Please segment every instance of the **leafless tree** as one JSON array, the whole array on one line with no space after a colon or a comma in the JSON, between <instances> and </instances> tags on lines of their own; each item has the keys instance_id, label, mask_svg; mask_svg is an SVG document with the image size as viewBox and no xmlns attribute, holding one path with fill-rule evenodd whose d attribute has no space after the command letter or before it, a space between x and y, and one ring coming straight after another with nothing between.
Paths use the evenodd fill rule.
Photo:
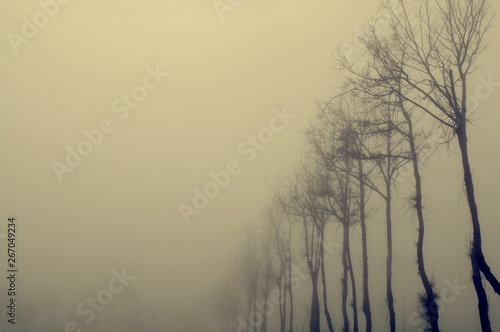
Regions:
<instances>
[{"instance_id":1,"label":"leafless tree","mask_svg":"<svg viewBox=\"0 0 500 332\"><path fill-rule=\"evenodd\" d=\"M411 199L413 206L417 213L418 225L417 256L418 272L424 287L425 293L420 296L424 316L430 325L433 332L439 331L438 322L439 316L437 304L437 296L434 290L434 284L429 278L425 270L424 255L424 223L422 197L422 182L420 174L419 163L430 157L429 151L436 151L428 147L428 142L433 143L431 137L432 130L419 130L415 128L415 107L410 105L401 98L402 93L396 94L390 90L386 90L383 86L375 86L369 81L363 79L357 80L350 79L351 92L366 103L371 103L372 107L377 110L381 104L393 110L392 120L391 121L395 131L406 141L407 154L404 152L397 157L402 158L410 158L415 182L415 193ZM360 159L366 158L363 149L359 149ZM358 144L362 147L366 147L366 144ZM398 89L402 89L401 84Z\"/></svg>"},{"instance_id":2,"label":"leafless tree","mask_svg":"<svg viewBox=\"0 0 500 332\"><path fill-rule=\"evenodd\" d=\"M332 116L332 114L342 115L341 101L333 105L333 111L330 117L320 117L319 122L311 127L307 134L317 166L316 177L317 194L326 201L322 205L326 214L342 225L344 234L342 259L344 270L342 281L342 308L344 324L344 331L349 331L349 322L346 307L348 288L347 284L349 275L351 281L352 291L353 325L353 330L358 332L357 302L356 287L350 251L350 227L355 223L358 207L356 203L357 189L354 183L355 178L351 176L355 172L356 164L350 149L354 139L352 131L343 118Z\"/></svg>"},{"instance_id":3,"label":"leafless tree","mask_svg":"<svg viewBox=\"0 0 500 332\"><path fill-rule=\"evenodd\" d=\"M348 175L352 185L358 189L353 192L357 212L361 231L363 278L363 303L362 307L366 322L366 331L372 331L372 322L369 293L368 278L368 256L366 223L367 217L367 187L365 183L375 167L365 152L370 150L369 142L370 138L371 123L367 118L368 114L362 111L366 108L366 103L361 102L352 95L343 94L325 103L320 104L317 120L307 134L312 148L328 167L335 171L340 171ZM340 145L344 147L336 152L335 144ZM348 163L342 162L343 158L351 161Z\"/></svg>"},{"instance_id":4,"label":"leafless tree","mask_svg":"<svg viewBox=\"0 0 500 332\"><path fill-rule=\"evenodd\" d=\"M469 160L467 125L471 120L472 110L468 109L468 77L479 68L477 60L486 47L484 37L490 27L494 14L487 0L427 0L416 3L403 0L391 1L387 1L384 10L391 26L390 32L383 34L378 32L375 24L361 40L365 49L373 59L374 66L371 71L360 71L344 61L342 66L356 75L391 90L403 100L424 112L442 126L448 134L456 138L461 154L465 189L470 210L473 231L470 255L472 270L472 278L476 291L482 331L491 331L488 313L488 299L481 280L483 274L496 293L500 295L500 284L488 265L482 251L482 242L478 212Z\"/></svg>"},{"instance_id":5,"label":"leafless tree","mask_svg":"<svg viewBox=\"0 0 500 332\"><path fill-rule=\"evenodd\" d=\"M314 167L313 165L301 164L294 176L286 184L282 183L278 187L277 196L280 203L288 214L295 217L300 221L303 240L303 257L305 257L312 283L312 295L310 321L309 327L311 332L320 332L320 306L318 292L318 279L320 271L322 271L323 291L323 306L325 310L325 314L330 331L333 331L333 327L327 303L326 292L326 283L324 271L324 232L328 217L323 208L319 205L317 188L314 187L316 179L311 171L309 166Z\"/></svg>"}]
</instances>

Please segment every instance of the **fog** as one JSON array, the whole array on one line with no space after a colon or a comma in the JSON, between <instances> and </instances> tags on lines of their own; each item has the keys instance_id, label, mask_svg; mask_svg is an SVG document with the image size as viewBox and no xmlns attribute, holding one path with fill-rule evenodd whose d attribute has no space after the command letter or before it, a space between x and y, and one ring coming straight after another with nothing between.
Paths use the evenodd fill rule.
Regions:
<instances>
[{"instance_id":1,"label":"fog","mask_svg":"<svg viewBox=\"0 0 500 332\"><path fill-rule=\"evenodd\" d=\"M18 1L6 0L0 4L1 55L0 72L1 197L0 234L7 234L8 217L16 217L17 311L16 324L8 323L7 237L0 238L0 325L4 331L79 331L131 331L221 331L221 319L210 296L232 270L248 229L263 225L262 209L273 197L272 184L293 171L303 151L305 131L317 111L316 101L330 95L340 80L332 55L342 43L354 44L357 33L364 28L378 6L378 1L242 1L221 13L211 1L148 0L142 1ZM468 253L471 226L458 146L454 142L441 146L422 170L426 224L425 253L427 271L432 275L438 293L456 283L460 285L452 300L441 308L440 324L443 331L481 331ZM473 117L478 121L469 126L469 149L483 235L483 250L493 272L500 273L498 212L500 116L495 107L500 101L496 83ZM393 220L393 287L398 331L417 331L410 316L417 310L417 294L423 290L416 268L416 217L406 203L412 181L409 177L395 193ZM388 331L385 291L385 226L382 203L374 194L369 203L375 211L367 224L370 267L370 288L374 331ZM325 262L330 310L336 330L341 330L341 228L332 224L326 230L329 241L338 244ZM471 94L490 76L494 82L500 81L498 27L496 19L486 38L490 44L479 59L481 66L469 81ZM195 208L196 193L224 169L232 176L202 208L183 216L182 205ZM306 278L295 292L295 331L307 331L311 284ZM358 284L358 307L361 302L361 247L359 227L352 227L352 258ZM47 22L26 38L25 22L41 11L41 3L57 4ZM493 330L500 329L500 299L485 281ZM253 148L249 139L274 123L283 125L261 149ZM103 291L112 297L100 311L81 304ZM276 311L269 316L268 330L278 331L280 314ZM125 99L139 87L146 93L136 102ZM82 144L98 127L102 135L92 136L98 144ZM246 318L245 298L241 295L240 317ZM87 156L69 157L79 147ZM24 42L13 42L11 32L21 37ZM360 329L364 329L364 318L359 308Z\"/></svg>"}]
</instances>

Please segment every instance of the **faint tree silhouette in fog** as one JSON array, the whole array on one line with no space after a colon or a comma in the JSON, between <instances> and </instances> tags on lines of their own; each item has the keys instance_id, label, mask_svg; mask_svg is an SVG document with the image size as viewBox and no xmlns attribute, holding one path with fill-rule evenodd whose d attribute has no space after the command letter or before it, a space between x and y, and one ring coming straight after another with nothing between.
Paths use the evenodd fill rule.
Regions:
<instances>
[{"instance_id":1,"label":"faint tree silhouette in fog","mask_svg":"<svg viewBox=\"0 0 500 332\"><path fill-rule=\"evenodd\" d=\"M226 279L213 290L211 294L210 299L221 318L221 332L232 332L236 330L237 324L237 319L239 312L239 301L238 290L234 280L230 276L226 276Z\"/></svg>"}]
</instances>

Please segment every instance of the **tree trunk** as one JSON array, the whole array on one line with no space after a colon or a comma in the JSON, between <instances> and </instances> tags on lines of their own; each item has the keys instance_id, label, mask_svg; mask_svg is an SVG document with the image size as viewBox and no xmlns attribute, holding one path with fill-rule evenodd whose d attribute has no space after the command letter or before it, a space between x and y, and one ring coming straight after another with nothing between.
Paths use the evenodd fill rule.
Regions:
<instances>
[{"instance_id":1,"label":"tree trunk","mask_svg":"<svg viewBox=\"0 0 500 332\"><path fill-rule=\"evenodd\" d=\"M310 332L320 332L320 313L319 300L317 288L318 271L316 270L311 274L312 280L312 288L313 286L312 293L311 313L310 322Z\"/></svg>"},{"instance_id":2,"label":"tree trunk","mask_svg":"<svg viewBox=\"0 0 500 332\"><path fill-rule=\"evenodd\" d=\"M281 280L281 275L280 278L278 285L278 292L279 302L278 302L280 318L280 331L282 332L284 328L283 325L284 318L283 317L284 313L283 312L283 308L281 302L282 297Z\"/></svg>"},{"instance_id":3,"label":"tree trunk","mask_svg":"<svg viewBox=\"0 0 500 332\"><path fill-rule=\"evenodd\" d=\"M394 301L392 289L392 258L393 254L392 247L392 232L391 209L391 202L392 198L391 191L392 170L391 163L391 136L392 134L391 121L388 121L387 146L387 154L386 185L386 225L387 248L386 269L386 293L389 316L390 332L396 332L396 323L394 305Z\"/></svg>"},{"instance_id":4,"label":"tree trunk","mask_svg":"<svg viewBox=\"0 0 500 332\"><path fill-rule=\"evenodd\" d=\"M350 242L348 241L347 250L348 248L347 255L348 263L352 289L352 298L353 320L353 330L354 332L358 332L358 325L357 302L356 287L355 280L352 263L350 251ZM349 231L348 233L348 238L349 240ZM349 228L349 223L348 226Z\"/></svg>"},{"instance_id":5,"label":"tree trunk","mask_svg":"<svg viewBox=\"0 0 500 332\"><path fill-rule=\"evenodd\" d=\"M358 158L358 171L360 194L360 202L359 206L360 210L360 219L362 242L362 250L363 272L363 305L362 309L365 316L366 322L366 332L372 332L372 321L370 303L369 294L368 271L368 264L367 241L366 221L365 206L365 197L364 176L363 163L361 159L362 158Z\"/></svg>"},{"instance_id":6,"label":"tree trunk","mask_svg":"<svg viewBox=\"0 0 500 332\"><path fill-rule=\"evenodd\" d=\"M333 332L333 328L332 321L329 311L327 301L326 281L324 265L324 248L323 244L324 234L324 228L321 235L322 241L322 245L320 251L321 276L322 280L323 292L323 297L324 311L328 326L329 332Z\"/></svg>"},{"instance_id":7,"label":"tree trunk","mask_svg":"<svg viewBox=\"0 0 500 332\"><path fill-rule=\"evenodd\" d=\"M418 222L419 226L418 230L417 251L417 256L418 272L422 282L426 295L425 303L424 303L427 316L426 317L431 326L431 332L439 332L438 320L439 318L439 310L434 291L433 286L430 282L426 273L424 261L423 249L424 243L424 235L425 227L423 214L422 197L422 190L421 179L419 171L418 158L416 150L413 129L413 124L409 114L407 112L401 104L401 110L404 116L408 126L408 138L412 160L413 170L415 181L415 188L416 192L415 197L415 206L417 213Z\"/></svg>"},{"instance_id":8,"label":"tree trunk","mask_svg":"<svg viewBox=\"0 0 500 332\"><path fill-rule=\"evenodd\" d=\"M487 296L483 286L481 277L480 270L476 261L475 256L474 250L471 251L472 278L472 280L477 294L478 300L478 307L480 318L481 328L483 332L492 332L489 316L488 311L489 306Z\"/></svg>"},{"instance_id":9,"label":"tree trunk","mask_svg":"<svg viewBox=\"0 0 500 332\"><path fill-rule=\"evenodd\" d=\"M253 311L256 315L258 311L257 308L257 286L255 289L254 298ZM255 317L254 328L254 332L257 332L257 321Z\"/></svg>"},{"instance_id":10,"label":"tree trunk","mask_svg":"<svg viewBox=\"0 0 500 332\"><path fill-rule=\"evenodd\" d=\"M289 229L288 250L288 266L289 282L288 287L290 302L290 317L289 328L289 332L293 332L293 295L291 280L292 274L291 270L292 260L291 239L292 230L291 227L291 223L289 220Z\"/></svg>"},{"instance_id":11,"label":"tree trunk","mask_svg":"<svg viewBox=\"0 0 500 332\"><path fill-rule=\"evenodd\" d=\"M462 83L462 112L458 107L459 103L455 94L453 94L455 103L454 111L456 116L456 132L461 152L464 175L464 181L473 225L474 237L474 241L473 246L475 246L476 263L481 271L496 293L500 296L500 283L491 271L489 265L487 264L482 251L482 243L480 227L478 215L478 209L476 204L473 183L468 154L467 133L466 125L467 125L466 113L467 109L467 77L461 68L459 68L459 73ZM453 71L450 69L449 74L452 83L453 81ZM452 92L456 88L452 85Z\"/></svg>"},{"instance_id":12,"label":"tree trunk","mask_svg":"<svg viewBox=\"0 0 500 332\"><path fill-rule=\"evenodd\" d=\"M285 256L285 264L283 267L284 284L283 285L283 299L280 298L280 304L282 300L283 311L283 315L281 323L281 332L285 332L286 330L286 308L287 288L287 275L286 258L286 254Z\"/></svg>"},{"instance_id":13,"label":"tree trunk","mask_svg":"<svg viewBox=\"0 0 500 332\"><path fill-rule=\"evenodd\" d=\"M250 321L252 306L252 300L250 297L248 304L247 319L247 323L250 327L251 325L251 319ZM249 296L251 296L250 294Z\"/></svg>"},{"instance_id":14,"label":"tree trunk","mask_svg":"<svg viewBox=\"0 0 500 332\"><path fill-rule=\"evenodd\" d=\"M419 224L417 246L417 258L418 270L426 295L426 301L425 305L427 314L427 318L431 326L431 332L439 332L438 322L439 316L439 310L432 284L430 282L426 273L424 261L423 249L424 241L424 223L422 203L422 196L421 181L416 153L413 146L412 148L414 175L416 183L415 188L416 186L415 206L417 211L417 216ZM411 140L413 140L412 136Z\"/></svg>"},{"instance_id":15,"label":"tree trunk","mask_svg":"<svg viewBox=\"0 0 500 332\"><path fill-rule=\"evenodd\" d=\"M478 299L478 306L482 330L483 332L487 331L491 331L491 328L488 311L489 306L487 296L482 283L481 272L481 266L491 274L490 270L484 259L482 252L482 241L477 207L475 199L474 190L468 155L467 142L467 137L465 119L459 117L459 119L456 132L461 152L464 175L464 180L469 207L472 219L473 233L472 246L470 255L472 268L472 278ZM496 278L492 275L488 275L487 279L491 283L490 279L496 282ZM499 292L495 289L497 293Z\"/></svg>"},{"instance_id":16,"label":"tree trunk","mask_svg":"<svg viewBox=\"0 0 500 332\"><path fill-rule=\"evenodd\" d=\"M386 209L387 231L387 243L388 251L386 261L386 287L387 289L386 294L388 307L389 311L390 332L396 332L395 314L394 305L394 301L392 289L392 235L391 210L391 203L390 192L386 201Z\"/></svg>"},{"instance_id":17,"label":"tree trunk","mask_svg":"<svg viewBox=\"0 0 500 332\"><path fill-rule=\"evenodd\" d=\"M349 240L349 227L346 221L343 224L343 250L342 254L343 274L342 281L341 279L342 285L342 302L343 328L343 332L349 332L350 328L349 324L349 320L347 310L348 283L348 263L347 254L348 250L347 247Z\"/></svg>"},{"instance_id":18,"label":"tree trunk","mask_svg":"<svg viewBox=\"0 0 500 332\"><path fill-rule=\"evenodd\" d=\"M264 297L263 301L266 302L269 300L269 295L270 281L269 277L266 277L264 289ZM267 330L267 305L265 305L264 308L263 316L263 320L261 328L261 332L266 332Z\"/></svg>"}]
</instances>

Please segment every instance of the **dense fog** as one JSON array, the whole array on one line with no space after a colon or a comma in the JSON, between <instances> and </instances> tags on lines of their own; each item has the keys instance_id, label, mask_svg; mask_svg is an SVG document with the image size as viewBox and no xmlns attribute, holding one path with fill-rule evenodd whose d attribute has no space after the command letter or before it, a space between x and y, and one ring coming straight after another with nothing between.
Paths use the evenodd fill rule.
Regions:
<instances>
[{"instance_id":1,"label":"dense fog","mask_svg":"<svg viewBox=\"0 0 500 332\"><path fill-rule=\"evenodd\" d=\"M371 182L366 189L366 227L372 331L391 331L387 295L387 230L386 201L369 185L384 189L382 174L387 161L382 124L394 121L394 148L401 164L392 177L392 283L395 331L423 331L422 310L418 298L425 291L417 268L418 214L415 208L415 180L408 145L396 120L376 116L406 104L413 117L418 145L425 225L423 259L439 305L439 328L443 331L481 331L477 291L470 276L473 228L457 131L447 124L455 121L442 112L438 120L412 102L412 93L436 115L441 111L407 82L399 96L367 100L367 90L383 93L386 83L358 82L342 65L342 52L355 68L373 51L373 67L385 65L390 56L363 47L369 44L370 26L380 20L390 35L389 19L378 1L199 1L164 0L78 1L47 0L18 2L9 0L0 4L1 55L0 74L1 195L0 204L0 325L2 331L209 331L329 331L324 304L321 271L317 280L319 329L311 324L313 282L307 264L304 240L311 236L325 252L314 263L324 266L328 310L334 331L355 331L356 313L359 330L367 331L363 305L363 248L359 205L360 197L353 156L352 165L335 168L355 144L347 140L346 126L371 123L362 160ZM498 212L500 116L495 107L500 103L499 26L495 17L484 37L484 45L467 80L467 145L482 233L482 252L493 274L500 275ZM492 330L500 329L500 298L481 270ZM348 191L350 263L343 264L345 236L339 212L342 187ZM353 267L343 307L342 279ZM428 81L424 73L417 76L437 94L441 85ZM8 257L15 243L15 265L8 267ZM15 274L15 294L9 294L10 274ZM351 276L355 279L357 304L353 305ZM489 15L499 8L497 1L491 1ZM9 316L11 299L15 299L15 315ZM464 84L455 77L460 99ZM9 218L15 218L15 231L9 231ZM387 47L392 56L404 48ZM455 79L439 77L444 86ZM408 0L408 8L416 9L417 3ZM481 4L482 0L468 0L463 3ZM316 222L325 218L322 231ZM267 259L272 273L265 273Z\"/></svg>"}]
</instances>

